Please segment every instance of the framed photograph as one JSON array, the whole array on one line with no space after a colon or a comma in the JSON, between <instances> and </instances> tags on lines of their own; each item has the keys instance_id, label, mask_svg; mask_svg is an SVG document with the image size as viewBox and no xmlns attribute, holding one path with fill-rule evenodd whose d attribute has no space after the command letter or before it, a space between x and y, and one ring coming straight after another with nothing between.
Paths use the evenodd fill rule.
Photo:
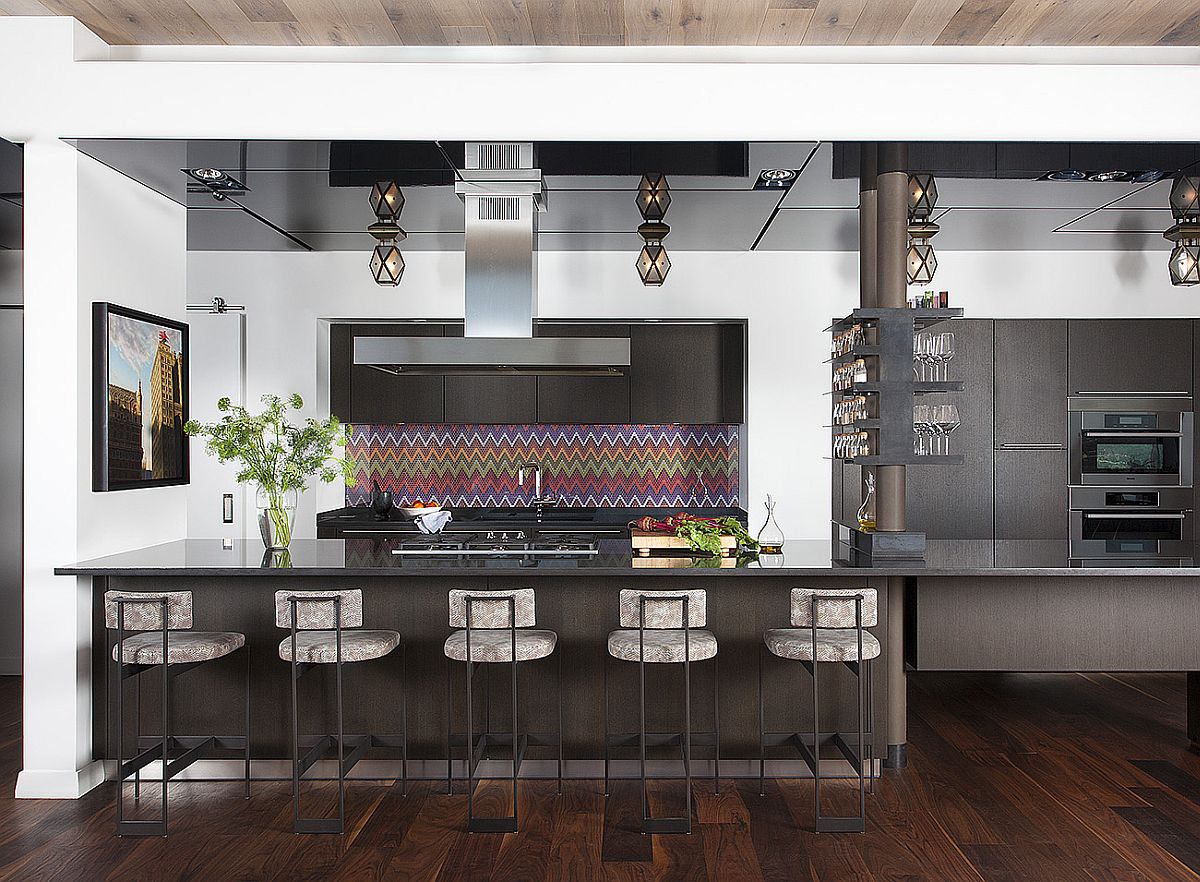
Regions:
<instances>
[{"instance_id":1,"label":"framed photograph","mask_svg":"<svg viewBox=\"0 0 1200 882\"><path fill-rule=\"evenodd\" d=\"M109 303L97 302L93 304L93 491L107 491L186 484L189 480L189 444L182 428L188 418L188 325Z\"/></svg>"}]
</instances>

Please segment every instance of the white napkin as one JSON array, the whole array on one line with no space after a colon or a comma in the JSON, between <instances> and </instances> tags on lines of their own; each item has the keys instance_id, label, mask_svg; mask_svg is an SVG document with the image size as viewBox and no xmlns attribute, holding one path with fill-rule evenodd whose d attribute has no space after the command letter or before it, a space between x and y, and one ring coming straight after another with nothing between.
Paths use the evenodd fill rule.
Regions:
<instances>
[{"instance_id":1,"label":"white napkin","mask_svg":"<svg viewBox=\"0 0 1200 882\"><path fill-rule=\"evenodd\" d=\"M441 510L417 515L414 519L416 526L422 533L429 534L433 534L440 533L447 523L452 520L452 513L448 510Z\"/></svg>"}]
</instances>

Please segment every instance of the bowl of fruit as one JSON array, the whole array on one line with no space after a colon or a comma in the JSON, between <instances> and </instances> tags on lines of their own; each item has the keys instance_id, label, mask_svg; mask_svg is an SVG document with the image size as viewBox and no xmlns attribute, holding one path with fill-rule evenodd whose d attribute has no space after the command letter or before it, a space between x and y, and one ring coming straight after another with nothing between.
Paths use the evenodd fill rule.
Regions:
<instances>
[{"instance_id":1,"label":"bowl of fruit","mask_svg":"<svg viewBox=\"0 0 1200 882\"><path fill-rule=\"evenodd\" d=\"M441 506L435 502L424 502L420 500L414 500L407 505L398 509L405 518L412 519L420 515L436 512L441 510Z\"/></svg>"}]
</instances>

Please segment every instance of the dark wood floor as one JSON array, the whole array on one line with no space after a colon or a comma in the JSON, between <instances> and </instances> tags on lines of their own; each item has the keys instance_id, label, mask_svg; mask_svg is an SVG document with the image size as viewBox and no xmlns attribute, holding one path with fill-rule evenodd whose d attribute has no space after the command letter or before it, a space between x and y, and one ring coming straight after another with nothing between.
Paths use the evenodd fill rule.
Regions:
<instances>
[{"instance_id":1,"label":"dark wood floor","mask_svg":"<svg viewBox=\"0 0 1200 882\"><path fill-rule=\"evenodd\" d=\"M686 880L790 882L950 880L1033 880L1037 882L1128 882L1132 880L1196 880L1200 865L1200 758L1183 740L1183 675L921 675L912 677L909 770L886 774L870 803L867 834L812 835L811 784L771 781L764 799L753 782L725 782L719 796L697 784L697 824L694 835L644 837L636 831L637 785L623 785L606 801L597 782L570 782L557 798L551 785L530 782L522 791L526 812L520 834L464 834L465 798L420 783L404 798L397 787L364 783L351 786L349 807L354 828L343 837L292 835L287 785L259 784L249 802L240 798L239 785L185 784L173 790L169 839L119 840L112 834L112 787L103 787L79 801L18 801L10 798L20 762L20 680L0 677L0 879L25 881L222 882L226 880L514 880ZM501 801L500 790L488 790L484 801ZM656 802L678 792L658 789Z\"/></svg>"}]
</instances>

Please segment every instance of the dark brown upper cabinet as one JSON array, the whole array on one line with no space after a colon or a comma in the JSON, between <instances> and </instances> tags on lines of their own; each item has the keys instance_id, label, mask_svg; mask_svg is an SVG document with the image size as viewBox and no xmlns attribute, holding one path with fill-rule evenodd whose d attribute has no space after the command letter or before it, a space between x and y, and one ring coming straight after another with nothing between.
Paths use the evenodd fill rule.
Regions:
<instances>
[{"instance_id":1,"label":"dark brown upper cabinet","mask_svg":"<svg viewBox=\"0 0 1200 882\"><path fill-rule=\"evenodd\" d=\"M364 336L443 336L443 326L439 324L414 323L334 325L331 329L331 345L330 396L332 413L352 424L369 425L404 423L440 423L445 420L443 378L435 376L399 376L371 366L353 364L353 338Z\"/></svg>"},{"instance_id":2,"label":"dark brown upper cabinet","mask_svg":"<svg viewBox=\"0 0 1200 882\"><path fill-rule=\"evenodd\" d=\"M545 424L626 424L630 422L630 376L628 370L619 375L596 377L562 376L542 376L537 379L537 422ZM537 337L597 337L628 338L630 334L630 325L588 324L565 324L545 323L538 326Z\"/></svg>"},{"instance_id":3,"label":"dark brown upper cabinet","mask_svg":"<svg viewBox=\"0 0 1200 882\"><path fill-rule=\"evenodd\" d=\"M1143 393L1192 395L1192 321L1187 319L1104 319L1100 320L1072 320L1068 322L1068 377L1070 394L1132 394Z\"/></svg>"},{"instance_id":4,"label":"dark brown upper cabinet","mask_svg":"<svg viewBox=\"0 0 1200 882\"><path fill-rule=\"evenodd\" d=\"M1067 352L1067 324L1066 320L997 320L994 324L994 358L995 444L997 448L1064 446L1066 439Z\"/></svg>"},{"instance_id":5,"label":"dark brown upper cabinet","mask_svg":"<svg viewBox=\"0 0 1200 882\"><path fill-rule=\"evenodd\" d=\"M630 421L636 424L739 424L745 420L745 324L732 323L682 324L653 323L631 326Z\"/></svg>"}]
</instances>

